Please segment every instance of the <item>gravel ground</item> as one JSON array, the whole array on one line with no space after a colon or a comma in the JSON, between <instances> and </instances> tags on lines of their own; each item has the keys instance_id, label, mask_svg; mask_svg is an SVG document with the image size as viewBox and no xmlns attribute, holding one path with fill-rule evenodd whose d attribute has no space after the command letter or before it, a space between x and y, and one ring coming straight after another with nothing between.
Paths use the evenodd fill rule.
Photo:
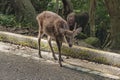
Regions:
<instances>
[{"instance_id":1,"label":"gravel ground","mask_svg":"<svg viewBox=\"0 0 120 80\"><path fill-rule=\"evenodd\" d=\"M37 50L33 50L33 49L27 47L23 47L18 45L16 45L5 43L0 42L0 73L0 80L114 80L116 79L112 79L99 76L93 74L85 73L87 72L77 71L73 70L66 67L59 67L58 63L54 61L48 61L47 58L43 59L38 59ZM28 54L31 54L29 57ZM50 57L49 59L51 59ZM28 55L25 55L26 54Z\"/></svg>"}]
</instances>

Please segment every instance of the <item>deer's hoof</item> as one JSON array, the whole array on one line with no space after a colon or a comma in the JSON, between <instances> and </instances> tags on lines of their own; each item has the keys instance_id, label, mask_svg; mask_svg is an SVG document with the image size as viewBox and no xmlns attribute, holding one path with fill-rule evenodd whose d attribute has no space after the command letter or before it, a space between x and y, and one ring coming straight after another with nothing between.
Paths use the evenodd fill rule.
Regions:
<instances>
[{"instance_id":1,"label":"deer's hoof","mask_svg":"<svg viewBox=\"0 0 120 80\"><path fill-rule=\"evenodd\" d=\"M62 63L59 63L59 66L62 67L63 67Z\"/></svg>"},{"instance_id":2,"label":"deer's hoof","mask_svg":"<svg viewBox=\"0 0 120 80\"><path fill-rule=\"evenodd\" d=\"M63 67L61 63L60 67Z\"/></svg>"},{"instance_id":3,"label":"deer's hoof","mask_svg":"<svg viewBox=\"0 0 120 80\"><path fill-rule=\"evenodd\" d=\"M39 58L42 58L41 54L40 56L39 54Z\"/></svg>"},{"instance_id":4,"label":"deer's hoof","mask_svg":"<svg viewBox=\"0 0 120 80\"><path fill-rule=\"evenodd\" d=\"M61 59L62 62L65 62L63 61L65 60Z\"/></svg>"},{"instance_id":5,"label":"deer's hoof","mask_svg":"<svg viewBox=\"0 0 120 80\"><path fill-rule=\"evenodd\" d=\"M54 60L58 60L57 57L54 57Z\"/></svg>"}]
</instances>

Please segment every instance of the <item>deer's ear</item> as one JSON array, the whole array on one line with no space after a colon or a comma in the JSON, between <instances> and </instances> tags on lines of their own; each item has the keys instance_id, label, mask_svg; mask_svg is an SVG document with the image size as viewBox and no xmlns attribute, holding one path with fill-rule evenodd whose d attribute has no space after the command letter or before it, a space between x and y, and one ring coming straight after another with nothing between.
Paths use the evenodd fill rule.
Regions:
<instances>
[{"instance_id":1,"label":"deer's ear","mask_svg":"<svg viewBox=\"0 0 120 80\"><path fill-rule=\"evenodd\" d=\"M73 31L74 36L75 35L79 34L82 30L82 27L78 28L77 29Z\"/></svg>"}]
</instances>

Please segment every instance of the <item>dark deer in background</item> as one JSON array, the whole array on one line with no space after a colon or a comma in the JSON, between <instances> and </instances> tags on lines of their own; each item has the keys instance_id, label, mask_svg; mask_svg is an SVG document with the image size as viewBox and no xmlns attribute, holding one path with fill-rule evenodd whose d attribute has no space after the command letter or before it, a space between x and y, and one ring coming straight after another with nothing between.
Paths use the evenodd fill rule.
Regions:
<instances>
[{"instance_id":1,"label":"dark deer in background","mask_svg":"<svg viewBox=\"0 0 120 80\"><path fill-rule=\"evenodd\" d=\"M55 13L48 11L43 11L43 12L39 14L36 18L38 22L39 26L39 31L38 40L39 56L40 57L42 58L41 53L41 45L40 47L41 37L44 35L42 34L46 34L48 37L48 42L52 52L52 54L55 60L57 60L56 56L55 55L54 51L51 44L51 40L54 39L55 39L55 40L57 44L59 55L59 62L60 66L62 66L61 61L62 61L61 54L61 50L62 42L65 40L69 46L70 47L72 47L72 43L75 35L82 30L80 29L82 28L75 29L72 31L69 30L69 27L66 21L61 17Z\"/></svg>"},{"instance_id":2,"label":"dark deer in background","mask_svg":"<svg viewBox=\"0 0 120 80\"><path fill-rule=\"evenodd\" d=\"M86 24L88 23L89 19L89 14L86 12L82 13L78 13L70 12L72 13L68 14L67 18L67 22L70 28L70 30L73 30L76 22L77 24L76 23L77 27L77 28L82 27L82 32L85 33L86 32L85 27L86 29Z\"/></svg>"}]
</instances>

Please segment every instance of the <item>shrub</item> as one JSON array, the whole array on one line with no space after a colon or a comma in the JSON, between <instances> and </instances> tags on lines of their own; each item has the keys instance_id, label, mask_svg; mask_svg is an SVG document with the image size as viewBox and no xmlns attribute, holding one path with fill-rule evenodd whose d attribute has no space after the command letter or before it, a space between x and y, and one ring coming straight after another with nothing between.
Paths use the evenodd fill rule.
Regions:
<instances>
[{"instance_id":1,"label":"shrub","mask_svg":"<svg viewBox=\"0 0 120 80\"><path fill-rule=\"evenodd\" d=\"M75 37L75 38L80 40L81 39L86 39L88 36L85 34L81 32L82 33L80 33L76 36Z\"/></svg>"},{"instance_id":2,"label":"shrub","mask_svg":"<svg viewBox=\"0 0 120 80\"><path fill-rule=\"evenodd\" d=\"M85 41L85 42L91 45L96 47L100 47L100 40L98 38L94 37L89 37L83 41Z\"/></svg>"},{"instance_id":3,"label":"shrub","mask_svg":"<svg viewBox=\"0 0 120 80\"><path fill-rule=\"evenodd\" d=\"M16 25L16 23L15 16L11 15L6 15L0 14L0 25L4 26L8 26L12 27Z\"/></svg>"}]
</instances>

